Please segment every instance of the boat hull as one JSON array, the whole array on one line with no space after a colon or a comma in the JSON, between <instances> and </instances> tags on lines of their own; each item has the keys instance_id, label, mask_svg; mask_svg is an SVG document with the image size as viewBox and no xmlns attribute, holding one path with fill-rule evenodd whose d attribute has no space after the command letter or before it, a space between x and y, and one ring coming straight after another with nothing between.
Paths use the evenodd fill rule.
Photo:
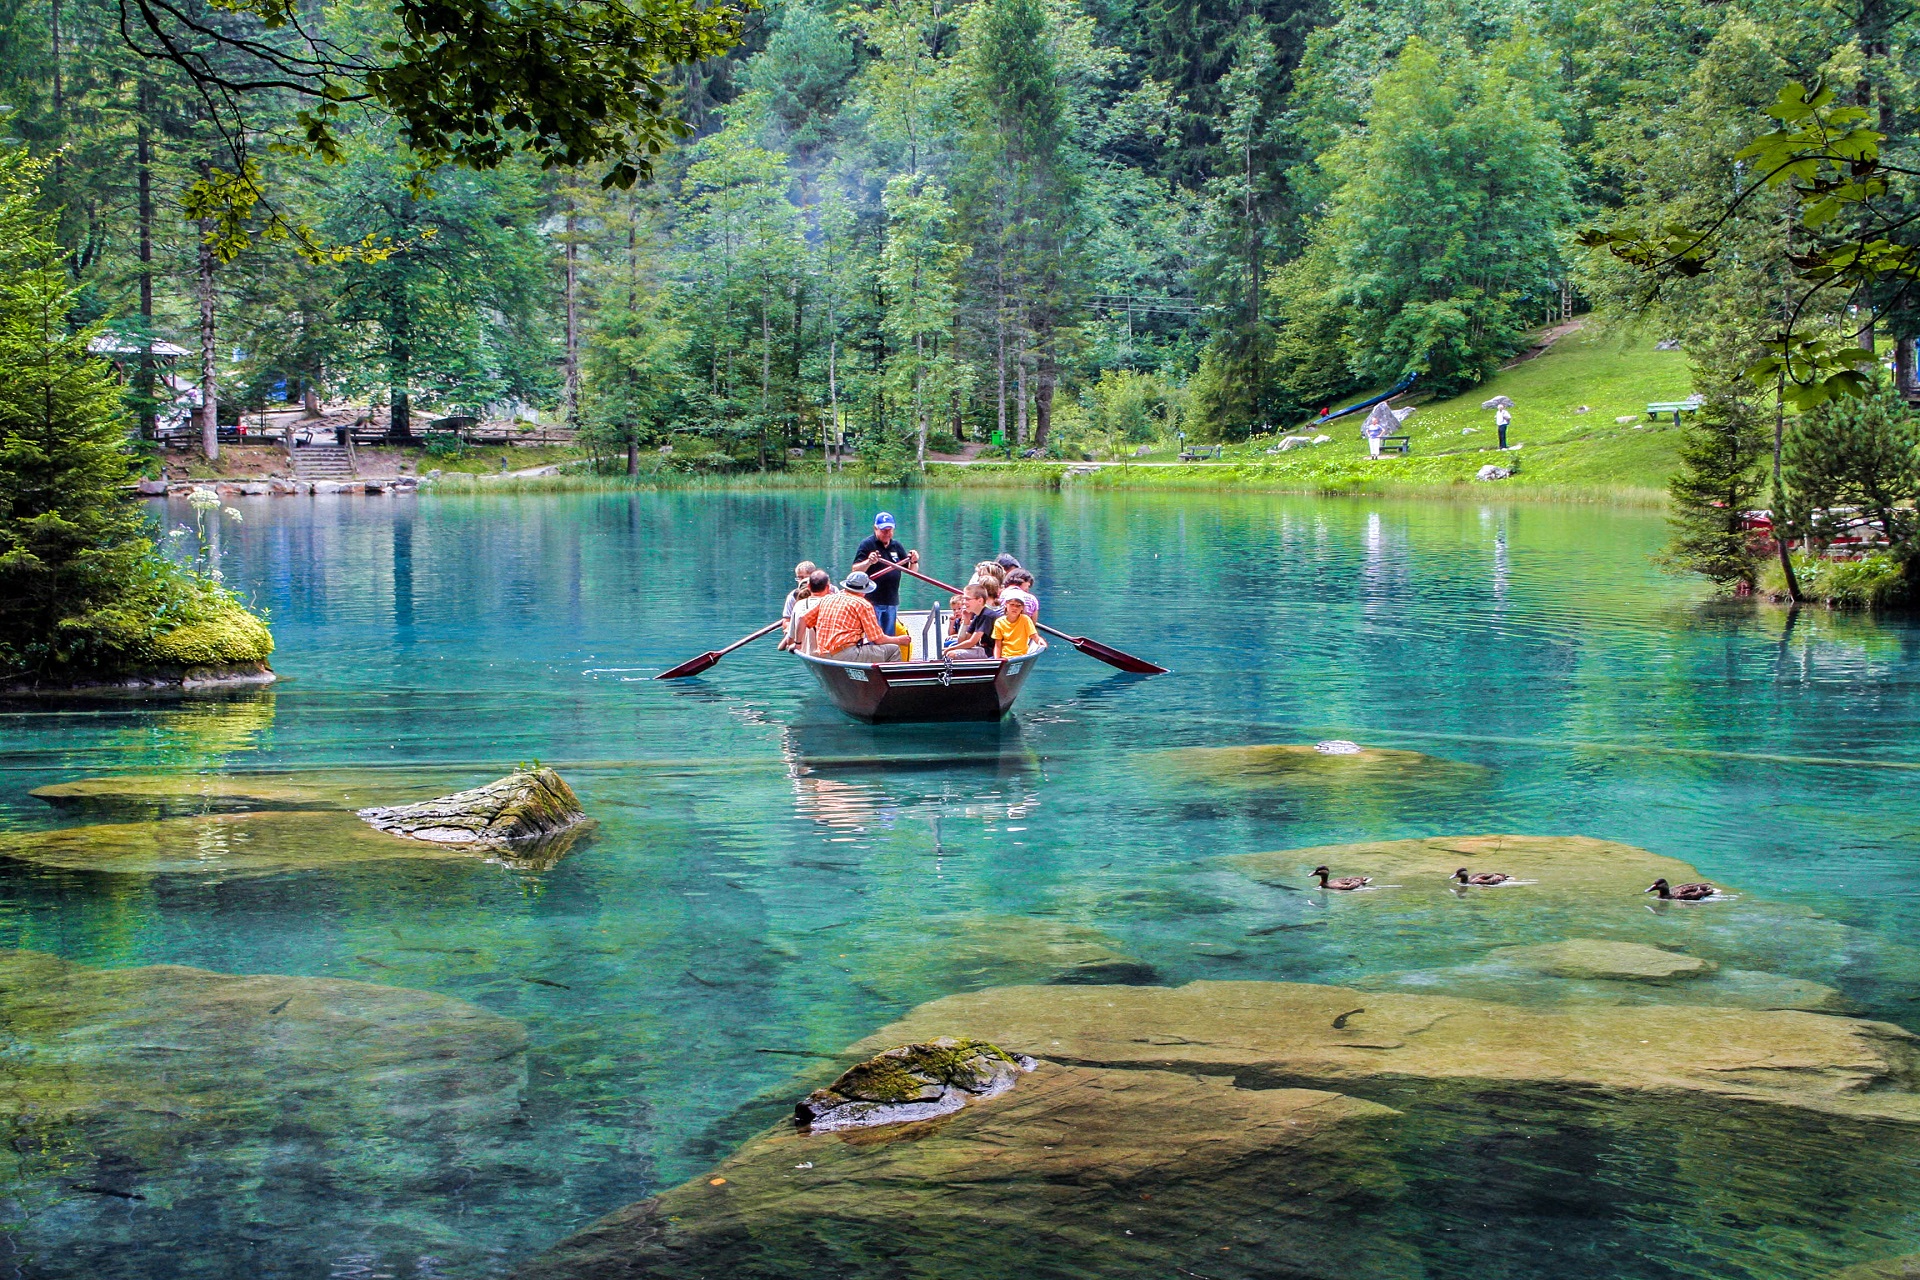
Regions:
<instances>
[{"instance_id":1,"label":"boat hull","mask_svg":"<svg viewBox=\"0 0 1920 1280\"><path fill-rule=\"evenodd\" d=\"M999 720L1010 711L1035 663L1044 655L1044 649L1018 659L964 662L915 662L888 664L856 664L832 662L802 653L797 656L809 667L840 711L868 723L919 723Z\"/></svg>"}]
</instances>

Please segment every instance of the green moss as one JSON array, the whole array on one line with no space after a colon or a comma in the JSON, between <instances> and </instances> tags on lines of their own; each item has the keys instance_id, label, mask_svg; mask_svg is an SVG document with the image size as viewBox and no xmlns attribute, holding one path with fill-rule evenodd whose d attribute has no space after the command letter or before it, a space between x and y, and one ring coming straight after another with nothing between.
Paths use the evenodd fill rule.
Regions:
<instances>
[{"instance_id":1,"label":"green moss","mask_svg":"<svg viewBox=\"0 0 1920 1280\"><path fill-rule=\"evenodd\" d=\"M979 1074L970 1064L981 1056L1015 1066L1014 1058L992 1043L969 1039L943 1039L938 1041L909 1044L883 1053L848 1069L827 1090L846 1098L891 1103L912 1101L922 1097L930 1085L960 1084L964 1087L979 1079Z\"/></svg>"},{"instance_id":2,"label":"green moss","mask_svg":"<svg viewBox=\"0 0 1920 1280\"><path fill-rule=\"evenodd\" d=\"M274 643L266 623L235 603L223 602L210 611L156 636L148 643L152 654L158 661L181 666L219 666L263 662L273 653Z\"/></svg>"}]
</instances>

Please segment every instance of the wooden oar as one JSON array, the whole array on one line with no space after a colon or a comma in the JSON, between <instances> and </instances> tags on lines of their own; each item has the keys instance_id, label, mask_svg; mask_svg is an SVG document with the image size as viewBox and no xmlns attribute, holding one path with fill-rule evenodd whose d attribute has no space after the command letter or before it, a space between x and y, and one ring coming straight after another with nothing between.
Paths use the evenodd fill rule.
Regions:
<instances>
[{"instance_id":1,"label":"wooden oar","mask_svg":"<svg viewBox=\"0 0 1920 1280\"><path fill-rule=\"evenodd\" d=\"M707 652L657 675L654 679L674 679L696 675L712 667L724 656L784 626L786 621L783 617L722 649Z\"/></svg>"},{"instance_id":2,"label":"wooden oar","mask_svg":"<svg viewBox=\"0 0 1920 1280\"><path fill-rule=\"evenodd\" d=\"M1037 629L1056 638L1067 641L1079 652L1127 672L1142 674L1165 674L1168 669L1088 638L1073 636L1054 628L1036 622ZM940 581L899 563L890 566L948 592L958 594L962 589Z\"/></svg>"}]
</instances>

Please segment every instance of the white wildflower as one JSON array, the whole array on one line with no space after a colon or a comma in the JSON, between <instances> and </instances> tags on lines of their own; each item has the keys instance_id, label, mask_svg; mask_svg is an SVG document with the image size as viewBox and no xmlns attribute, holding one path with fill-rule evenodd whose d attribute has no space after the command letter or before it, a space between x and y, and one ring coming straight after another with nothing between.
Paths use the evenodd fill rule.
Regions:
<instances>
[{"instance_id":1,"label":"white wildflower","mask_svg":"<svg viewBox=\"0 0 1920 1280\"><path fill-rule=\"evenodd\" d=\"M223 513L225 517L234 522L238 523L243 521L242 512L236 508L232 507L226 507Z\"/></svg>"},{"instance_id":2,"label":"white wildflower","mask_svg":"<svg viewBox=\"0 0 1920 1280\"><path fill-rule=\"evenodd\" d=\"M192 492L189 499L190 505L198 511L203 511L217 508L221 505L219 496L215 490L209 487L201 486L195 488Z\"/></svg>"}]
</instances>

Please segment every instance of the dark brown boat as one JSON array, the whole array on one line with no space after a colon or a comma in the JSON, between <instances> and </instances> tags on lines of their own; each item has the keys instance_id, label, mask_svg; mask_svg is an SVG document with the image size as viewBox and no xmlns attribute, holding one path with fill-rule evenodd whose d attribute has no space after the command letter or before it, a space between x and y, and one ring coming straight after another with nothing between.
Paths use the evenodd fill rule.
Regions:
<instances>
[{"instance_id":1,"label":"dark brown boat","mask_svg":"<svg viewBox=\"0 0 1920 1280\"><path fill-rule=\"evenodd\" d=\"M1036 641L1027 654L1017 658L949 661L943 659L877 663L848 663L815 656L810 651L813 632L807 632L807 648L796 651L838 707L851 716L870 723L907 723L1000 720L1012 707L1034 665L1048 651L1044 641ZM939 616L931 610L902 611L897 619L914 641L915 656L939 650Z\"/></svg>"}]
</instances>

